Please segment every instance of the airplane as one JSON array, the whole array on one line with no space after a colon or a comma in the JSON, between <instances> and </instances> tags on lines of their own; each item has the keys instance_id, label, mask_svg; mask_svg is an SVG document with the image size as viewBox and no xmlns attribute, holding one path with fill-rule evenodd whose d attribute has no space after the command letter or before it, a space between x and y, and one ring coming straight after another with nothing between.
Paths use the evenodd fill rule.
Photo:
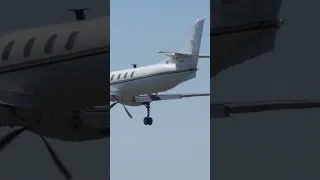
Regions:
<instances>
[{"instance_id":1,"label":"airplane","mask_svg":"<svg viewBox=\"0 0 320 180\"><path fill-rule=\"evenodd\" d=\"M284 19L279 17L282 0L273 0L257 2L250 1L242 2L234 0L228 0L226 1L212 1L211 12L211 53L213 54L210 72L211 70L211 88L214 87L214 78L226 70L230 68L271 52L275 49L275 43L277 32L284 26ZM290 110L301 109L320 108L320 100L311 100L307 99L297 100L279 100L231 102L215 102L212 97L210 118L218 118L220 119L229 118L236 114L255 113L266 111Z\"/></svg>"},{"instance_id":2,"label":"airplane","mask_svg":"<svg viewBox=\"0 0 320 180\"><path fill-rule=\"evenodd\" d=\"M147 109L147 115L143 120L145 125L152 125L153 121L152 117L150 117L150 103L154 101L169 100L192 97L207 96L211 95L207 93L183 94L157 94L159 93L167 91L179 85L196 77L198 61L198 59L204 58L208 58L211 56L199 54L200 50L203 28L205 19L197 19L189 40L184 48L177 52L168 52L160 51L159 53L169 57L156 64L138 67L134 63L133 68L110 72L110 101L114 103L110 105L110 109L114 107L118 103L122 104L129 117L132 118L132 116L127 109L126 106L145 106Z\"/></svg>"},{"instance_id":3,"label":"airplane","mask_svg":"<svg viewBox=\"0 0 320 180\"><path fill-rule=\"evenodd\" d=\"M85 9L72 9L76 16L76 21L33 28L17 30L3 34L0 38L0 127L22 127L4 135L0 141L0 152L24 131L30 131L40 136L59 170L66 179L71 179L72 176L55 153L44 137L74 142L81 142L102 139L109 139L110 135L109 109L104 107L107 103L109 87L107 83L108 77L110 54L110 37L109 16L87 19L84 13Z\"/></svg>"}]
</instances>

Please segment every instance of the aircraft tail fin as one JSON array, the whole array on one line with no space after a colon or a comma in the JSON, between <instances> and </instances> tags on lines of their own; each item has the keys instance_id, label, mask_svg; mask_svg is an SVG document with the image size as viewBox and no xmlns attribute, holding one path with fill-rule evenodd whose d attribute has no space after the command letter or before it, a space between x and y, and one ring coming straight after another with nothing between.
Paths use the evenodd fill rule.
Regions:
<instances>
[{"instance_id":1,"label":"aircraft tail fin","mask_svg":"<svg viewBox=\"0 0 320 180\"><path fill-rule=\"evenodd\" d=\"M211 56L205 55L201 55L199 54L200 50L202 36L204 21L206 19L198 19L195 24L189 40L183 49L178 52L166 52L162 51L158 52L160 53L170 57L160 63L175 64L176 64L177 68L185 69L186 68L197 68L198 60L198 58L207 58Z\"/></svg>"}]
</instances>

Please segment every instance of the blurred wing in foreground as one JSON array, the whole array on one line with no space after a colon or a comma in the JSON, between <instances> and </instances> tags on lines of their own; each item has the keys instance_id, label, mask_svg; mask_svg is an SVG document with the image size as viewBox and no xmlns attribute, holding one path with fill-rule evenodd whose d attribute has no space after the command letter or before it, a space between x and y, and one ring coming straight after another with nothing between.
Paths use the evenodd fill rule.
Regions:
<instances>
[{"instance_id":1,"label":"blurred wing in foreground","mask_svg":"<svg viewBox=\"0 0 320 180\"><path fill-rule=\"evenodd\" d=\"M211 106L210 115L211 113L211 118L225 118L230 117L234 114L255 113L267 111L291 110L303 109L320 108L320 101L314 100L276 100L274 101L264 101L232 102L228 102L212 103Z\"/></svg>"},{"instance_id":2,"label":"blurred wing in foreground","mask_svg":"<svg viewBox=\"0 0 320 180\"><path fill-rule=\"evenodd\" d=\"M283 24L283 20L279 18L280 7L281 5L281 0L270 0L266 1L262 0L213 0L211 6L211 52L213 64L211 71L211 77L215 76L222 71L235 65L240 64L255 57L271 52L275 47L275 42L277 31Z\"/></svg>"}]
</instances>

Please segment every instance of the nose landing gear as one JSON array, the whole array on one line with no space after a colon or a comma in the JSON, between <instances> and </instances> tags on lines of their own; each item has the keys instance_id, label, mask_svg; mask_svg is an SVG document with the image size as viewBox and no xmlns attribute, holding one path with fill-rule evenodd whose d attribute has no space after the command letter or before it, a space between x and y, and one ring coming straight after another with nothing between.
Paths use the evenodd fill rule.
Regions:
<instances>
[{"instance_id":1,"label":"nose landing gear","mask_svg":"<svg viewBox=\"0 0 320 180\"><path fill-rule=\"evenodd\" d=\"M150 103L145 103L144 105L147 109L147 117L144 118L144 124L147 125L152 125L153 121L153 120L150 116Z\"/></svg>"}]
</instances>

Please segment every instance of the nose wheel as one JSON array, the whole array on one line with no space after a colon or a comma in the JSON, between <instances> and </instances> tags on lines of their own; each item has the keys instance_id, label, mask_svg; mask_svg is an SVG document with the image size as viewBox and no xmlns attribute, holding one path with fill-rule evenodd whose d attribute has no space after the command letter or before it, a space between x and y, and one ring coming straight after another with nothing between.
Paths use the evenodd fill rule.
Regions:
<instances>
[{"instance_id":1,"label":"nose wheel","mask_svg":"<svg viewBox=\"0 0 320 180\"><path fill-rule=\"evenodd\" d=\"M144 118L144 124L147 125L152 125L153 121L153 120L150 116L150 103L146 103L144 104L147 109L147 117Z\"/></svg>"}]
</instances>

